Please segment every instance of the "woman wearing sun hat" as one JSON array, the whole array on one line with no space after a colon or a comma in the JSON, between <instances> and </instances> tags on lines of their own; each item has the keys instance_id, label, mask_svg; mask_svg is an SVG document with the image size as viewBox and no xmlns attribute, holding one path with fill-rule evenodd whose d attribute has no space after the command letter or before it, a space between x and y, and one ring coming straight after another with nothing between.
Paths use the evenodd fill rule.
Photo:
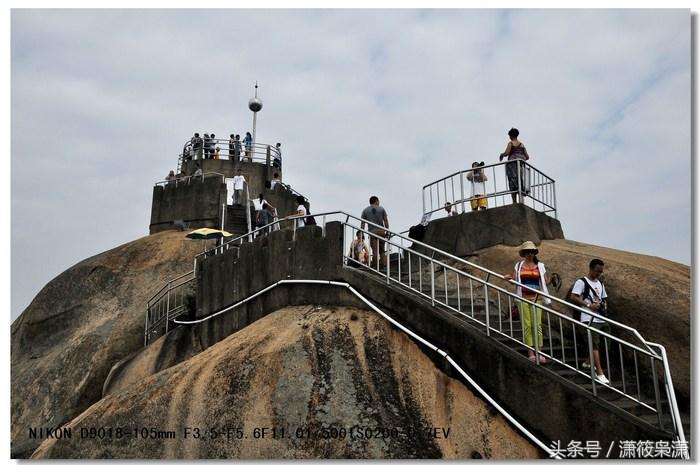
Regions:
<instances>
[{"instance_id":1,"label":"woman wearing sun hat","mask_svg":"<svg viewBox=\"0 0 700 465\"><path fill-rule=\"evenodd\" d=\"M535 302L549 304L552 300L529 290L534 288L548 295L545 265L537 259L538 249L532 241L526 241L519 247L519 255L525 259L515 263L515 275L505 275L505 279L514 280L521 285L516 286L517 295L523 299L516 301L520 312L523 331L523 342L530 347L534 347L533 334L533 324L536 314L537 330L537 343L538 349L543 346L542 333L542 311L530 302ZM531 348L528 352L529 360L535 363L536 359L534 352ZM539 363L546 363L546 359L540 353Z\"/></svg>"}]
</instances>

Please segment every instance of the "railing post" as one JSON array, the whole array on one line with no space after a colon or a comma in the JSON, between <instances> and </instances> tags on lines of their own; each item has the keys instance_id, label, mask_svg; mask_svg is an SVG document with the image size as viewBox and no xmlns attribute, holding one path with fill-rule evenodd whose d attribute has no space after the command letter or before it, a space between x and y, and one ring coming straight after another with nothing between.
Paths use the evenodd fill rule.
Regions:
<instances>
[{"instance_id":1,"label":"railing post","mask_svg":"<svg viewBox=\"0 0 700 465\"><path fill-rule=\"evenodd\" d=\"M484 284L484 302L485 312L486 332L489 337L490 335L490 324L489 305L488 292L488 288L486 284Z\"/></svg>"},{"instance_id":2,"label":"railing post","mask_svg":"<svg viewBox=\"0 0 700 465\"><path fill-rule=\"evenodd\" d=\"M149 320L149 312L150 312L148 303L147 305L146 303L145 323L144 338L144 346L148 346L148 340Z\"/></svg>"},{"instance_id":3,"label":"railing post","mask_svg":"<svg viewBox=\"0 0 700 465\"><path fill-rule=\"evenodd\" d=\"M166 335L169 329L169 320L170 300L170 292L171 284L169 281L168 284L166 298L166 314L165 331Z\"/></svg>"},{"instance_id":4,"label":"railing post","mask_svg":"<svg viewBox=\"0 0 700 465\"><path fill-rule=\"evenodd\" d=\"M523 187L521 181L521 160L517 159L516 162L517 183L518 187L518 193L519 199L521 203L524 203L522 192Z\"/></svg>"},{"instance_id":5,"label":"railing post","mask_svg":"<svg viewBox=\"0 0 700 465\"><path fill-rule=\"evenodd\" d=\"M460 178L460 182L461 200L461 207L462 213L465 213L465 205L464 207L465 202L464 181L464 173L463 171L459 173Z\"/></svg>"},{"instance_id":6,"label":"railing post","mask_svg":"<svg viewBox=\"0 0 700 465\"><path fill-rule=\"evenodd\" d=\"M435 278L434 261L430 260L431 286L431 305L434 306L435 304Z\"/></svg>"},{"instance_id":7,"label":"railing post","mask_svg":"<svg viewBox=\"0 0 700 465\"><path fill-rule=\"evenodd\" d=\"M658 379L656 369L656 363L654 357L650 357L654 389L655 397L659 427L663 430L662 411L659 387L658 383Z\"/></svg>"},{"instance_id":8,"label":"railing post","mask_svg":"<svg viewBox=\"0 0 700 465\"><path fill-rule=\"evenodd\" d=\"M387 238L386 245L386 249L387 249L385 253L386 261L386 271L387 275L386 279L387 285L390 284L390 265L391 249L391 245L388 239ZM388 238L388 234L388 233L384 232L386 233Z\"/></svg>"},{"instance_id":9,"label":"railing post","mask_svg":"<svg viewBox=\"0 0 700 465\"><path fill-rule=\"evenodd\" d=\"M590 325L593 321L593 317L590 321L589 325L586 329L589 348L589 356L590 370L592 386L592 392L594 396L598 396L597 395L595 364L593 353L593 347L592 334L590 329Z\"/></svg>"}]
</instances>

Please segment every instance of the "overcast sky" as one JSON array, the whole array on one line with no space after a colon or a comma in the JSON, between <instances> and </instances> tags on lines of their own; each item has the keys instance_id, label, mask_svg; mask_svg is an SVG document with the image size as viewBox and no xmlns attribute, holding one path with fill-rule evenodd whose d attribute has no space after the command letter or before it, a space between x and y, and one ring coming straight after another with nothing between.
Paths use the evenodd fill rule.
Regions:
<instances>
[{"instance_id":1,"label":"overcast sky","mask_svg":"<svg viewBox=\"0 0 700 465\"><path fill-rule=\"evenodd\" d=\"M283 143L285 181L311 199L313 212L341 209L359 213L371 194L380 196L395 230L404 230L421 218L421 186L480 160L494 163L507 144L507 129L518 126L535 166L556 180L559 217L567 238L690 263L690 14L688 10L156 10L14 10L11 17L12 181L11 191L12 309L13 320L49 280L81 260L147 234L153 185L175 167L178 152L194 130L224 135L249 131L253 121L246 105L257 79L264 108L258 117L258 142Z\"/></svg>"}]
</instances>

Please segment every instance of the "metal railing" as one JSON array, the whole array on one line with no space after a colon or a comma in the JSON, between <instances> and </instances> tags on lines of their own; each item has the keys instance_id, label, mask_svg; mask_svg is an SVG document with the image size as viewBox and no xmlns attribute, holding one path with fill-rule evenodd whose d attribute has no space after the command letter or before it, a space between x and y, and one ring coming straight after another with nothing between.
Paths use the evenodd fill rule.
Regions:
<instances>
[{"instance_id":1,"label":"metal railing","mask_svg":"<svg viewBox=\"0 0 700 465\"><path fill-rule=\"evenodd\" d=\"M659 428L664 429L664 414L660 381L665 385L665 396L673 426L678 437L684 437L666 354L658 344L649 343L633 328L538 290L528 289L538 296L533 302L504 287L524 287L519 283L507 279L502 275L428 245L341 211L336 211L277 220L264 228L269 228L278 222L293 221L293 241L296 237L297 219L309 217L321 218L322 233L325 237L327 220L336 216L343 227L343 251L345 263L377 274L390 285L408 290L429 301L431 305L448 309L456 316L482 328L488 336L534 352L536 365L541 365L540 356L572 375L587 378L593 395L598 397L600 388L609 389L657 418ZM367 262L361 262L352 257L349 248L358 231L370 239L370 245L378 249L386 249L386 260L377 260L378 250L373 250ZM611 384L606 385L597 380L594 365L584 368L583 361L593 361L594 336L600 338L601 354ZM570 311L576 310L608 323L612 330L608 333L552 308L551 301ZM510 315L513 305L520 307L522 314L529 311L532 316L533 345L521 341L523 333L522 321L514 322ZM261 228L222 244L206 253L224 253L265 229ZM202 253L195 256L195 269L198 260L207 259L207 254ZM372 225L373 233L361 228L363 223ZM648 362L650 376L643 370Z\"/></svg>"},{"instance_id":2,"label":"metal railing","mask_svg":"<svg viewBox=\"0 0 700 465\"><path fill-rule=\"evenodd\" d=\"M195 176L196 175L188 176L177 176L170 180L166 180L154 183L154 186L174 186L176 187L181 184L189 184L193 182L204 182L204 178L211 177L220 177L224 183L225 178L224 174L216 172L206 172L201 175Z\"/></svg>"},{"instance_id":3,"label":"metal railing","mask_svg":"<svg viewBox=\"0 0 700 465\"><path fill-rule=\"evenodd\" d=\"M229 139L208 139L209 142L203 142L203 146L198 148L193 148L192 141L188 141L184 144L182 152L178 156L178 171L181 171L183 161L193 160L196 161L206 159L215 159L216 155L216 148L220 149L218 159L235 161L261 163L281 168L282 162L281 151L273 145L261 143L255 143L247 144L242 140L238 141L238 144L231 144Z\"/></svg>"},{"instance_id":4,"label":"metal railing","mask_svg":"<svg viewBox=\"0 0 700 465\"><path fill-rule=\"evenodd\" d=\"M447 360L464 378L476 390L514 426L519 430L552 458L557 459L564 459L563 454L550 448L546 443L538 438L533 432L529 430L495 400L477 383L461 367L447 352L423 338L384 312L366 297L347 283L343 282L318 280L302 280L286 279L280 280L249 296L239 301L203 318L192 320L182 320L174 319L174 324L187 325L196 325L226 313L276 288L281 285L300 284L327 285L345 288L359 299L372 310L391 323L395 327L416 341L434 351Z\"/></svg>"},{"instance_id":5,"label":"metal railing","mask_svg":"<svg viewBox=\"0 0 700 465\"><path fill-rule=\"evenodd\" d=\"M151 341L168 332L170 322L184 313L187 309L186 297L190 296L194 297L194 284L195 276L194 271L190 271L169 281L148 300L146 306L144 337L144 346L148 345Z\"/></svg>"},{"instance_id":6,"label":"metal railing","mask_svg":"<svg viewBox=\"0 0 700 465\"><path fill-rule=\"evenodd\" d=\"M474 179L475 170L480 170L476 176L484 175L486 179L483 182L484 191L483 196L489 207L497 207L512 203L513 194L520 195L524 194L524 203L536 210L557 217L555 181L527 162L522 160L513 160L459 171L428 184L422 188L423 215L432 215L444 209L446 202L450 202L454 212L458 209L463 213L472 210L473 206L478 206L473 196L472 182L467 175ZM512 170L510 182L508 178L507 170Z\"/></svg>"}]
</instances>

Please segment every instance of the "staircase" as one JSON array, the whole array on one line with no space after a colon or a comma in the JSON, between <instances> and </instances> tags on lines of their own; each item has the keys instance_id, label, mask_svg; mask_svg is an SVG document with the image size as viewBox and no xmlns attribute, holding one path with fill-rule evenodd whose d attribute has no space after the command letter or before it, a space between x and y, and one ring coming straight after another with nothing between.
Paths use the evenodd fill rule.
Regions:
<instances>
[{"instance_id":1,"label":"staircase","mask_svg":"<svg viewBox=\"0 0 700 465\"><path fill-rule=\"evenodd\" d=\"M625 411L656 428L666 431L675 431L669 403L665 395L659 395L660 415L646 406L656 404L657 400L654 383L639 375L641 359L636 352L631 355L624 345L608 339L601 340L601 360L610 384L592 383L589 368L583 369L583 363L589 361L589 348L585 332L566 325L564 320L546 314L542 316L543 342L541 352L548 361L539 366L595 395L612 406ZM473 286L465 294L465 286L451 279L447 268L434 265L435 285L432 280L430 268L413 257L404 259L400 253L389 254L389 281L385 280L387 268L380 266L379 272L363 267L357 268L394 289L401 289L410 283L410 288L420 292L423 299L450 312L452 316L487 334L486 324L480 324L488 320L492 337L511 350L527 357L529 348L522 343L523 331L520 319L512 319L510 313L512 302L503 303L501 294L492 297ZM686 439L690 437L690 414L680 413ZM662 384L657 388L661 391L666 387Z\"/></svg>"},{"instance_id":2,"label":"staircase","mask_svg":"<svg viewBox=\"0 0 700 465\"><path fill-rule=\"evenodd\" d=\"M667 358L661 347L645 340L633 329L612 321L612 334L601 335L601 357L610 385L605 385L593 380L591 369L583 369L583 362L588 360L590 351L589 334L592 330L567 316L561 307L571 309L571 305L553 297L554 305L541 306L543 343L539 353L546 358L546 363L531 363L526 359L528 347L523 344L521 322L510 318L510 309L517 297L513 292L513 285L494 272L401 235L391 233L391 240L385 241L389 263L373 268L358 264L351 268L353 260L345 255L363 220L343 212L314 214L325 226L321 235L327 243L342 243L343 253L337 255L331 247L328 260L336 256L343 262L345 271L338 276L330 275L315 278L373 282L379 294L393 295L419 303L421 308L433 307L433 315L443 314L461 321L454 326L470 327L488 336L492 347L500 346L499 353L521 355L524 363L516 363L533 376L542 379L542 370L549 372L544 378L561 384L571 394L578 392L582 398L605 406L605 410L630 422L642 422L662 437L673 434L677 439L690 431L690 417L684 414L672 415L675 400ZM247 235L246 211L244 206L228 206L226 224L229 231L244 235L222 246L222 253L254 236L254 232ZM302 234L309 240L314 239L312 234ZM412 316L405 312L406 325ZM328 222L335 215L339 221ZM197 258L204 260L208 257L203 254Z\"/></svg>"},{"instance_id":3,"label":"staircase","mask_svg":"<svg viewBox=\"0 0 700 465\"><path fill-rule=\"evenodd\" d=\"M225 230L237 236L243 235L249 233L245 207L242 205L227 205L226 210ZM249 207L252 226L254 226L255 220L255 211L253 206Z\"/></svg>"}]
</instances>

